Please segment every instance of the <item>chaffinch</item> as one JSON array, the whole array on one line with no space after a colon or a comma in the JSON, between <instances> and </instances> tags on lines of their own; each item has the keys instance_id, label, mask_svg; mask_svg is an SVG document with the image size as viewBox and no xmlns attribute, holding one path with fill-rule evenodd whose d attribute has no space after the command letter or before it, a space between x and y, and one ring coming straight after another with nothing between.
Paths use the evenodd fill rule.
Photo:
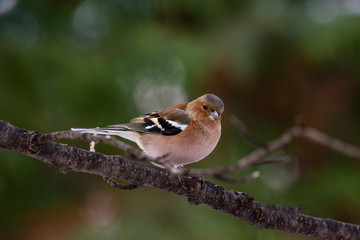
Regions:
<instances>
[{"instance_id":1,"label":"chaffinch","mask_svg":"<svg viewBox=\"0 0 360 240\"><path fill-rule=\"evenodd\" d=\"M211 153L217 144L221 134L221 117L224 110L224 104L221 99L213 94L206 94L190 102L178 104L159 111L145 114L133 119L128 123L108 126L104 128L93 128L89 129L79 128L73 128L70 130L78 132L119 136L134 142L149 156L153 158L158 158L165 157L161 160L171 163L175 167L181 167L184 165L196 162L201 160Z\"/></svg>"}]
</instances>

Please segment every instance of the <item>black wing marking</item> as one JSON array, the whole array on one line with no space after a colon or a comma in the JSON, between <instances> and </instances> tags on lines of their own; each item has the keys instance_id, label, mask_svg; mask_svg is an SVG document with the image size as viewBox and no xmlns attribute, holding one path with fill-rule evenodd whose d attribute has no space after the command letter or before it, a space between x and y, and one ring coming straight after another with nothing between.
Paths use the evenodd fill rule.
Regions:
<instances>
[{"instance_id":1,"label":"black wing marking","mask_svg":"<svg viewBox=\"0 0 360 240\"><path fill-rule=\"evenodd\" d=\"M189 120L185 111L180 109L174 109L166 116L170 119L168 119L160 115L159 112L155 112L144 115L143 114L142 124L142 128L144 128L146 133L147 132L154 133L159 133L168 136L175 135L181 133L187 126L189 122ZM183 122L174 121L179 119L183 120L181 121Z\"/></svg>"},{"instance_id":2,"label":"black wing marking","mask_svg":"<svg viewBox=\"0 0 360 240\"><path fill-rule=\"evenodd\" d=\"M165 119L160 117L160 118L157 119L160 125L162 126L163 130L162 129L161 134L166 135L175 135L181 133L183 129L181 127L172 125L172 123L170 121L166 120Z\"/></svg>"}]
</instances>

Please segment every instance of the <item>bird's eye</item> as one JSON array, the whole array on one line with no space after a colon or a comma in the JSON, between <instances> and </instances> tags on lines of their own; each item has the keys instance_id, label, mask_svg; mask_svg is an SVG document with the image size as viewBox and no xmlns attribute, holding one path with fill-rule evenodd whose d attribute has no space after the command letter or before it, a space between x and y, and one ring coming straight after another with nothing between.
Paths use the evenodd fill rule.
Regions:
<instances>
[{"instance_id":1,"label":"bird's eye","mask_svg":"<svg viewBox=\"0 0 360 240\"><path fill-rule=\"evenodd\" d=\"M207 110L208 106L204 104L203 107L204 110Z\"/></svg>"}]
</instances>

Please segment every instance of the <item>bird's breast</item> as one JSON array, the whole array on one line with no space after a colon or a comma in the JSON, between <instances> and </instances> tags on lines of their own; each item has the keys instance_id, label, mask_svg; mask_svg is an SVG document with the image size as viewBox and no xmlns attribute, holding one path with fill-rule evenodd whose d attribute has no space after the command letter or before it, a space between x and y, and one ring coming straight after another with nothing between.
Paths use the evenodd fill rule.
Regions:
<instances>
[{"instance_id":1,"label":"bird's breast","mask_svg":"<svg viewBox=\"0 0 360 240\"><path fill-rule=\"evenodd\" d=\"M220 138L221 132L220 128L216 131L210 132L200 128L201 129L196 129L196 132L183 131L182 133L175 135L170 136L166 136L158 134L146 134L142 139L141 143L137 143L148 155L154 158L162 157L168 154L170 155L163 160L170 162L175 167L184 165L192 163L199 161L204 158L211 153L217 144Z\"/></svg>"}]
</instances>

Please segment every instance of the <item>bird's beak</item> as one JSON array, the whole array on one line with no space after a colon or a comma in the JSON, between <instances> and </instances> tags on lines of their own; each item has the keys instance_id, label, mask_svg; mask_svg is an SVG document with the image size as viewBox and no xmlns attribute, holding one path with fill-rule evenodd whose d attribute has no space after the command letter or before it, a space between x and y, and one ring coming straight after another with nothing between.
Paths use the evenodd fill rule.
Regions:
<instances>
[{"instance_id":1,"label":"bird's beak","mask_svg":"<svg viewBox=\"0 0 360 240\"><path fill-rule=\"evenodd\" d=\"M219 117L219 115L217 111L212 111L214 112L210 112L210 117L214 119L215 120L217 120Z\"/></svg>"}]
</instances>

